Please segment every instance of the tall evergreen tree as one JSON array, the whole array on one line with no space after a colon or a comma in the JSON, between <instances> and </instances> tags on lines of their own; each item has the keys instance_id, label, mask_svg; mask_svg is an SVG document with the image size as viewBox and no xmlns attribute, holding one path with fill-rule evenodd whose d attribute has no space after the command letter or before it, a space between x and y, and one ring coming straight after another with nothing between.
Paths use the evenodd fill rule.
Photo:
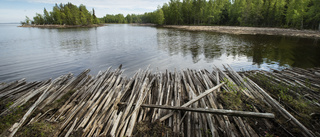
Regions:
<instances>
[{"instance_id":1,"label":"tall evergreen tree","mask_svg":"<svg viewBox=\"0 0 320 137\"><path fill-rule=\"evenodd\" d=\"M52 17L46 9L45 7L44 10L44 16L43 14L44 18L44 23L47 24L52 24L53 22Z\"/></svg>"},{"instance_id":2,"label":"tall evergreen tree","mask_svg":"<svg viewBox=\"0 0 320 137\"><path fill-rule=\"evenodd\" d=\"M37 13L34 19L33 23L36 24L58 24L63 25L61 24L72 25L82 25L99 24L99 19L95 16L95 12L93 8L93 15L87 10L85 6L81 4L79 7L70 3L65 4L65 5L61 3L62 4L55 4L55 5L52 12L48 12L44 7L44 14L42 15Z\"/></svg>"},{"instance_id":3,"label":"tall evergreen tree","mask_svg":"<svg viewBox=\"0 0 320 137\"><path fill-rule=\"evenodd\" d=\"M95 14L95 10L93 9L92 8L93 14L92 13L93 20L93 24L99 24L99 21Z\"/></svg>"},{"instance_id":4,"label":"tall evergreen tree","mask_svg":"<svg viewBox=\"0 0 320 137\"><path fill-rule=\"evenodd\" d=\"M308 10L306 14L307 19L306 21L308 24L310 28L314 29L318 29L320 32L320 0L311 0L309 6Z\"/></svg>"},{"instance_id":5,"label":"tall evergreen tree","mask_svg":"<svg viewBox=\"0 0 320 137\"><path fill-rule=\"evenodd\" d=\"M306 8L309 2L309 0L291 0L289 4L288 2L288 8L286 16L286 21L288 26L293 26L291 27L299 28L303 29L304 17L305 19L306 12Z\"/></svg>"}]
</instances>

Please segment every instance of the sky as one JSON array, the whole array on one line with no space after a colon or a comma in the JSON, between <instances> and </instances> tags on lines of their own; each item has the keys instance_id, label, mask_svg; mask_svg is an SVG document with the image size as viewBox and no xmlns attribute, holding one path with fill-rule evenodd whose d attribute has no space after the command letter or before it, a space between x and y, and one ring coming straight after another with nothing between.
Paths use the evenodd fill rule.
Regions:
<instances>
[{"instance_id":1,"label":"sky","mask_svg":"<svg viewBox=\"0 0 320 137\"><path fill-rule=\"evenodd\" d=\"M0 23L19 23L25 20L27 15L31 19L38 13L43 14L43 10L45 7L48 11L52 11L53 6L57 3L59 4L61 3L65 4L69 2L73 4L78 6L81 4L85 5L89 11L92 11L92 8L94 8L97 17L102 17L108 14L116 14L120 13L125 15L130 14L142 14L146 12L151 12L157 9L158 6L162 6L163 4L168 2L170 0L0 0Z\"/></svg>"}]
</instances>

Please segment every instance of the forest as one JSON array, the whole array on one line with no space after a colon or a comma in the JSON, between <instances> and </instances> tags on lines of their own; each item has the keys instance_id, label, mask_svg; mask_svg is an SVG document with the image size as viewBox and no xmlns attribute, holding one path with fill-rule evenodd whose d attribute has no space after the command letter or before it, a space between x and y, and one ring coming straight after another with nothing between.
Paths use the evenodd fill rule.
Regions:
<instances>
[{"instance_id":1,"label":"forest","mask_svg":"<svg viewBox=\"0 0 320 137\"><path fill-rule=\"evenodd\" d=\"M118 14L114 15L108 14L101 18L96 18L94 9L90 13L84 5L77 6L70 3L57 5L54 6L52 12L49 12L44 8L44 14L37 13L33 20L26 17L26 21L21 24L41 24L78 25L86 25L104 23L151 23L161 25L206 25L239 26L270 27L275 27L320 30L320 0L181 0L171 0L167 3L164 3L162 7L160 5L154 12L147 12L143 14L129 14L125 16L122 14Z\"/></svg>"},{"instance_id":2,"label":"forest","mask_svg":"<svg viewBox=\"0 0 320 137\"><path fill-rule=\"evenodd\" d=\"M162 25L218 25L241 26L270 27L295 28L300 29L316 29L320 30L320 0L181 0L171 0L167 3L163 4L163 6L154 11L139 15L129 14L125 17L121 14L113 15L108 14L99 20L103 23L152 23Z\"/></svg>"},{"instance_id":3,"label":"forest","mask_svg":"<svg viewBox=\"0 0 320 137\"><path fill-rule=\"evenodd\" d=\"M32 20L28 17L27 16L25 22L20 22L23 24L31 24L40 25L47 24L51 24L64 25L62 24L69 25L84 25L99 24L99 20L96 16L93 8L92 13L87 10L85 6L81 4L78 8L77 6L71 3L63 4L62 3L58 5L56 3L51 12L48 12L44 7L44 14L42 14L36 13L36 16Z\"/></svg>"},{"instance_id":4,"label":"forest","mask_svg":"<svg viewBox=\"0 0 320 137\"><path fill-rule=\"evenodd\" d=\"M165 20L164 15L164 14L161 8L158 8L156 11L152 12L147 12L144 14L128 14L125 18L123 14L119 14L115 15L108 14L105 16L101 18L100 17L100 22L105 23L152 23L160 25L163 25Z\"/></svg>"}]
</instances>

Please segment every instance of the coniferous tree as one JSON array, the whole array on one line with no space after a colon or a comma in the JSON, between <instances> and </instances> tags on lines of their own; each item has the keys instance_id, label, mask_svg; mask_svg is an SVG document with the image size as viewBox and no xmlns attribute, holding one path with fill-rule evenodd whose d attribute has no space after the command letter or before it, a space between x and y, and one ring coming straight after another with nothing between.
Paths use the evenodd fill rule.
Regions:
<instances>
[{"instance_id":1,"label":"coniferous tree","mask_svg":"<svg viewBox=\"0 0 320 137\"><path fill-rule=\"evenodd\" d=\"M84 5L76 6L70 3L65 4L55 5L52 12L48 12L45 8L43 15L37 13L33 21L29 20L29 22L36 24L55 24L78 25L86 25L102 23L148 23L173 25L190 24L221 25L261 26L284 27L320 29L320 0L181 0L171 0L167 3L164 3L162 7L158 7L155 11L139 15L133 14L128 14L125 18L122 14L110 15L108 14L102 18L98 19L95 14L95 10L93 8L91 14ZM22 23L27 23L27 20Z\"/></svg>"},{"instance_id":2,"label":"coniferous tree","mask_svg":"<svg viewBox=\"0 0 320 137\"><path fill-rule=\"evenodd\" d=\"M191 24L194 22L192 21L194 16L192 8L193 6L192 2L194 1L191 0L183 0L182 4L181 15L182 13L183 24ZM166 16L165 14L164 16Z\"/></svg>"},{"instance_id":3,"label":"coniferous tree","mask_svg":"<svg viewBox=\"0 0 320 137\"><path fill-rule=\"evenodd\" d=\"M52 24L52 20L53 22L52 18L52 17L53 16L49 15L48 11L44 8L44 16L43 14L44 18L44 23L47 24Z\"/></svg>"},{"instance_id":4,"label":"coniferous tree","mask_svg":"<svg viewBox=\"0 0 320 137\"><path fill-rule=\"evenodd\" d=\"M306 21L309 27L313 29L318 29L320 32L320 1L318 0L311 0L309 4L310 8L309 6L307 13L306 14L307 19Z\"/></svg>"},{"instance_id":5,"label":"coniferous tree","mask_svg":"<svg viewBox=\"0 0 320 137\"><path fill-rule=\"evenodd\" d=\"M79 7L70 3L65 4L65 5L61 3L60 5L55 4L55 5L52 12L48 12L44 7L44 14L42 15L37 13L32 22L35 24L56 24L63 25L61 24L72 25L82 25L99 24L99 20L96 16L93 8L93 14L92 14L87 10L85 6L81 4Z\"/></svg>"}]
</instances>

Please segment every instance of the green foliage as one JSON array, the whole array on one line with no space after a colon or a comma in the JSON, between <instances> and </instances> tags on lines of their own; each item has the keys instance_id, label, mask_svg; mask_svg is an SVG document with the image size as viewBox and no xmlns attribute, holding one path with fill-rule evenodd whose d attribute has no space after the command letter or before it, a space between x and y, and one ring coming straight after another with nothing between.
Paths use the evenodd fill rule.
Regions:
<instances>
[{"instance_id":1,"label":"green foliage","mask_svg":"<svg viewBox=\"0 0 320 137\"><path fill-rule=\"evenodd\" d=\"M102 20L103 23L127 23L127 22L123 14L112 15L108 14L101 19L99 20Z\"/></svg>"},{"instance_id":2,"label":"green foliage","mask_svg":"<svg viewBox=\"0 0 320 137\"><path fill-rule=\"evenodd\" d=\"M159 9L153 12L147 13L146 12L142 18L142 21L145 23L151 23L160 25L164 24L164 20L165 20L163 11L160 7Z\"/></svg>"},{"instance_id":3,"label":"green foliage","mask_svg":"<svg viewBox=\"0 0 320 137\"><path fill-rule=\"evenodd\" d=\"M32 25L33 24L39 25L48 24L54 24L63 25L61 24L70 25L84 25L99 24L99 19L96 17L94 9L93 10L92 14L87 10L85 6L81 4L78 8L77 6L71 3L63 4L62 3L59 5L55 4L53 8L52 12L48 12L44 7L44 14L42 15L37 13L35 17L33 17ZM24 23L30 24L27 22L31 21L27 16L27 21Z\"/></svg>"},{"instance_id":4,"label":"green foliage","mask_svg":"<svg viewBox=\"0 0 320 137\"><path fill-rule=\"evenodd\" d=\"M254 79L269 91L271 92L278 97L281 101L286 103L297 111L303 113L307 115L311 113L313 110L314 109L310 107L310 102L309 102L302 98L302 96L293 96L292 93L289 92L289 90L296 90L293 92L299 92L299 89L296 87L292 86L288 86L280 82L281 83L271 83L272 80L273 79L260 74L258 74L254 76Z\"/></svg>"},{"instance_id":5,"label":"green foliage","mask_svg":"<svg viewBox=\"0 0 320 137\"><path fill-rule=\"evenodd\" d=\"M128 14L125 18L123 15L123 14L112 15L108 14L102 18L100 18L100 21L103 23L152 23L160 25L164 24L164 13L162 9L161 8L157 8L159 9L153 12L146 13L142 15L130 14L132 15Z\"/></svg>"},{"instance_id":6,"label":"green foliage","mask_svg":"<svg viewBox=\"0 0 320 137\"><path fill-rule=\"evenodd\" d=\"M38 24L41 25L45 23L43 16L43 15L37 13L35 17L34 18L33 17L34 21L33 20L34 24Z\"/></svg>"},{"instance_id":7,"label":"green foliage","mask_svg":"<svg viewBox=\"0 0 320 137\"><path fill-rule=\"evenodd\" d=\"M154 20L153 22L156 24L162 25L164 22L164 14L162 9L159 9L152 14L155 14L154 17L153 21Z\"/></svg>"},{"instance_id":8,"label":"green foliage","mask_svg":"<svg viewBox=\"0 0 320 137\"><path fill-rule=\"evenodd\" d=\"M320 29L320 0L230 0L181 0L171 0L167 3L164 3L161 9L163 13L164 20L163 24L172 25L180 25L184 24L191 25L191 24L198 25L230 25L253 26L283 27L316 29ZM155 11L138 16L143 23L149 23L162 24L155 18L159 18L159 13L160 9L159 8ZM134 22L131 16L127 16L126 21L130 23ZM117 23L114 21L112 22L108 21L105 23Z\"/></svg>"},{"instance_id":9,"label":"green foliage","mask_svg":"<svg viewBox=\"0 0 320 137\"><path fill-rule=\"evenodd\" d=\"M283 27L298 28L302 29L306 28L311 29L320 29L320 0L230 0L171 0L167 3L164 3L162 7L158 7L157 10L139 15L133 14L129 14L125 17L121 14L112 15L108 14L101 18L97 18L93 9L92 14L88 11L84 5L76 6L70 3L66 4L55 5L52 12L48 12L45 8L43 15L37 13L33 21L27 18L22 24L29 24L30 22L34 24L55 24L78 25L86 25L104 23L152 23L160 25L164 24L169 25L180 25L184 24L189 25L230 25L253 26Z\"/></svg>"},{"instance_id":10,"label":"green foliage","mask_svg":"<svg viewBox=\"0 0 320 137\"><path fill-rule=\"evenodd\" d=\"M32 137L30 136L37 137L43 137L52 136L51 134L55 132L53 132L55 128L53 125L52 125L46 122L37 122L30 125L25 126L27 127L23 127L22 131L21 136L27 136Z\"/></svg>"},{"instance_id":11,"label":"green foliage","mask_svg":"<svg viewBox=\"0 0 320 137\"><path fill-rule=\"evenodd\" d=\"M223 100L225 104L228 108L229 109L235 110L239 110L240 106L241 108L242 99L241 101L241 96L240 92L233 91L231 92L223 91L221 96L220 96L222 100Z\"/></svg>"},{"instance_id":12,"label":"green foliage","mask_svg":"<svg viewBox=\"0 0 320 137\"><path fill-rule=\"evenodd\" d=\"M266 133L265 136L266 137L275 137L275 135L271 133L266 132L264 133ZM278 137L278 136L277 135L277 137Z\"/></svg>"},{"instance_id":13,"label":"green foliage","mask_svg":"<svg viewBox=\"0 0 320 137\"><path fill-rule=\"evenodd\" d=\"M95 14L95 10L93 8L92 21L93 19L93 24L99 24L99 19L97 18Z\"/></svg>"},{"instance_id":14,"label":"green foliage","mask_svg":"<svg viewBox=\"0 0 320 137\"><path fill-rule=\"evenodd\" d=\"M148 136L153 137L166 136L164 135L169 134L169 136L173 136L173 133L171 129L163 124L159 121L156 121L151 123L147 121L140 121L135 127L135 129L137 132L135 136Z\"/></svg>"},{"instance_id":15,"label":"green foliage","mask_svg":"<svg viewBox=\"0 0 320 137\"><path fill-rule=\"evenodd\" d=\"M24 25L31 25L29 24L33 22L32 21L27 15L25 21L21 21L21 24Z\"/></svg>"},{"instance_id":16,"label":"green foliage","mask_svg":"<svg viewBox=\"0 0 320 137\"><path fill-rule=\"evenodd\" d=\"M307 23L303 24L309 28L318 29L320 32L320 1L318 0L310 0L310 2L307 9L306 16L306 22Z\"/></svg>"},{"instance_id":17,"label":"green foliage","mask_svg":"<svg viewBox=\"0 0 320 137\"><path fill-rule=\"evenodd\" d=\"M18 122L19 119L23 116L25 111L24 107L20 106L19 106L16 108L12 109L6 114L0 117L0 133L2 133L11 126L15 123ZM5 105L7 109L8 107L9 109L9 106L13 104L13 102L9 102Z\"/></svg>"},{"instance_id":18,"label":"green foliage","mask_svg":"<svg viewBox=\"0 0 320 137\"><path fill-rule=\"evenodd\" d=\"M293 26L291 27L299 28L303 29L303 25L304 17L306 13L307 5L309 4L309 0L292 0L288 3L288 7L286 17L286 21L288 26Z\"/></svg>"}]
</instances>

